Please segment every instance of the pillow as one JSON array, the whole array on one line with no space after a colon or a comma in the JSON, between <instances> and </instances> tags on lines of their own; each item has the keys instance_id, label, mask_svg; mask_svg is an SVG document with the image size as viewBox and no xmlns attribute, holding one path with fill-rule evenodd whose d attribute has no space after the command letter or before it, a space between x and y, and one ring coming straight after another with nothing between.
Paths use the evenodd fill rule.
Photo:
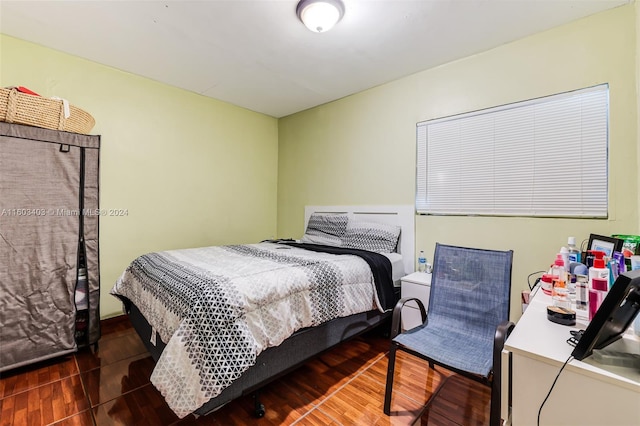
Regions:
<instances>
[{"instance_id":1,"label":"pillow","mask_svg":"<svg viewBox=\"0 0 640 426\"><path fill-rule=\"evenodd\" d=\"M341 246L349 218L346 214L316 213L312 213L309 220L306 231L301 240L302 243L318 244L334 246Z\"/></svg>"},{"instance_id":2,"label":"pillow","mask_svg":"<svg viewBox=\"0 0 640 426\"><path fill-rule=\"evenodd\" d=\"M395 252L401 230L400 226L371 222L352 221L348 223L345 235L343 239L343 247L358 249L382 253L388 253Z\"/></svg>"}]
</instances>

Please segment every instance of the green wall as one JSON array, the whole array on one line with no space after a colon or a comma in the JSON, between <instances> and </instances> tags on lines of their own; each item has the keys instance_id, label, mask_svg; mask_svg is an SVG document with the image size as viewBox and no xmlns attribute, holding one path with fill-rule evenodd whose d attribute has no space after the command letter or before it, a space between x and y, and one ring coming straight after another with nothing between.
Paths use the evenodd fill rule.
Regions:
<instances>
[{"instance_id":1,"label":"green wall","mask_svg":"<svg viewBox=\"0 0 640 426\"><path fill-rule=\"evenodd\" d=\"M303 206L309 204L410 204L414 202L415 178L416 123L423 121L605 83L610 85L609 220L431 216L416 216L416 248L425 250L431 258L435 242L489 248L514 250L512 305L512 318L520 316L520 291L526 288L528 274L548 267L560 247L566 244L568 236L575 236L579 242L591 234L638 233L638 157L636 69L636 10L633 4L605 12L469 57L392 82L279 120L278 233L280 237L296 237L303 233ZM571 189L571 182L560 182L558 186L558 196ZM558 159L558 167L570 167L570 159Z\"/></svg>"},{"instance_id":2,"label":"green wall","mask_svg":"<svg viewBox=\"0 0 640 426\"><path fill-rule=\"evenodd\" d=\"M257 113L4 35L0 35L0 86L26 86L44 96L60 96L91 113L97 122L91 134L101 134L101 207L105 209L126 209L129 213L123 217L102 217L100 225L101 294L101 314L103 318L121 313L121 303L108 293L120 274L135 257L150 251L223 244L253 242L276 235L276 211L278 131L276 119Z\"/></svg>"},{"instance_id":3,"label":"green wall","mask_svg":"<svg viewBox=\"0 0 640 426\"><path fill-rule=\"evenodd\" d=\"M61 96L94 115L97 124L91 133L102 135L101 207L128 209L126 217L104 217L101 222L102 317L119 314L121 305L107 292L132 258L149 251L219 244L252 242L272 236L299 237L303 231L303 207L309 204L413 204L415 189L415 126L417 122L604 83L610 84L610 218L605 220L416 216L416 245L431 257L435 242L514 250L512 317L520 316L519 292L526 287L527 274L547 267L569 234L585 240L590 233L640 233L637 166L640 162L638 126L640 102L635 84L640 81L638 24L640 15L637 5L631 4L450 63L279 120L0 34L0 86L24 85L46 96ZM558 188L570 188L568 181ZM559 167L568 162L559 159Z\"/></svg>"},{"instance_id":4,"label":"green wall","mask_svg":"<svg viewBox=\"0 0 640 426\"><path fill-rule=\"evenodd\" d=\"M635 40L636 46L636 85L637 115L636 123L640 123L640 52L640 5L635 1L635 28L636 36ZM637 132L638 143L637 158L637 163L640 167L640 126ZM637 211L640 211L640 197L638 197L638 204L636 207ZM640 189L640 172L637 177L639 187ZM640 221L640 214L639 219Z\"/></svg>"}]
</instances>

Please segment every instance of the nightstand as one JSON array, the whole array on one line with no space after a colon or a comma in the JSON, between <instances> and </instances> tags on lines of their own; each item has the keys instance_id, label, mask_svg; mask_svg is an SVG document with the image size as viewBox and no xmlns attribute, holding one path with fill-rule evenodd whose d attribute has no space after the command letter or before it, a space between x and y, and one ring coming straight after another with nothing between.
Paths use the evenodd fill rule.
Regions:
<instances>
[{"instance_id":1,"label":"nightstand","mask_svg":"<svg viewBox=\"0 0 640 426\"><path fill-rule=\"evenodd\" d=\"M431 273L415 272L401 278L401 298L412 297L418 298L424 305L426 311L428 308L430 291L431 277ZM420 312L416 302L409 302L404 306L402 313L402 327L406 330L416 327L422 323Z\"/></svg>"}]
</instances>

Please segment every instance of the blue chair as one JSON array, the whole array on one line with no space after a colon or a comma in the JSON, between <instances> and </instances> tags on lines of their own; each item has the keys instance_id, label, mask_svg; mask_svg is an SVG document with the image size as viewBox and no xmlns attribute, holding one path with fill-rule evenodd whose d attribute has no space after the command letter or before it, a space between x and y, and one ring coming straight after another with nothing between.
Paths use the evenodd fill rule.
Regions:
<instances>
[{"instance_id":1,"label":"blue chair","mask_svg":"<svg viewBox=\"0 0 640 426\"><path fill-rule=\"evenodd\" d=\"M505 340L515 325L509 321L511 274L513 251L498 251L458 247L436 244L428 314L419 300L414 298L401 299L395 306L392 319L391 342L385 394L384 413L390 416L390 410L396 353L397 349L405 351L427 361L432 369L437 365L485 384L491 387L490 426L500 426L500 369L501 353ZM418 304L424 324L401 333L401 313L403 305L412 300ZM442 386L441 383L425 406L430 404Z\"/></svg>"}]
</instances>

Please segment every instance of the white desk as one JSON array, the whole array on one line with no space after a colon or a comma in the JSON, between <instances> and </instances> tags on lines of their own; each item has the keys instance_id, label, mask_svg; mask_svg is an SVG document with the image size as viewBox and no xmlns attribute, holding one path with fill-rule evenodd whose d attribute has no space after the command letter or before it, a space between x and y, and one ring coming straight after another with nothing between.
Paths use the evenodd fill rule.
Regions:
<instances>
[{"instance_id":1,"label":"white desk","mask_svg":"<svg viewBox=\"0 0 640 426\"><path fill-rule=\"evenodd\" d=\"M530 304L506 342L503 354L503 389L507 390L508 378L507 355L512 354L512 392L511 423L516 426L535 425L539 408L564 362L568 359L574 348L565 342L570 336L569 330L585 329L587 325L579 323L575 326L565 326L549 322L546 317L546 307L552 304L551 297L538 290L532 297ZM592 425L597 426L640 425L640 371L632 368L624 368L598 364L589 357L582 361L572 360L564 369L542 411L539 425ZM622 339L607 348L635 353L640 353L640 339L629 331ZM508 419L507 392L503 390L502 417Z\"/></svg>"}]
</instances>

